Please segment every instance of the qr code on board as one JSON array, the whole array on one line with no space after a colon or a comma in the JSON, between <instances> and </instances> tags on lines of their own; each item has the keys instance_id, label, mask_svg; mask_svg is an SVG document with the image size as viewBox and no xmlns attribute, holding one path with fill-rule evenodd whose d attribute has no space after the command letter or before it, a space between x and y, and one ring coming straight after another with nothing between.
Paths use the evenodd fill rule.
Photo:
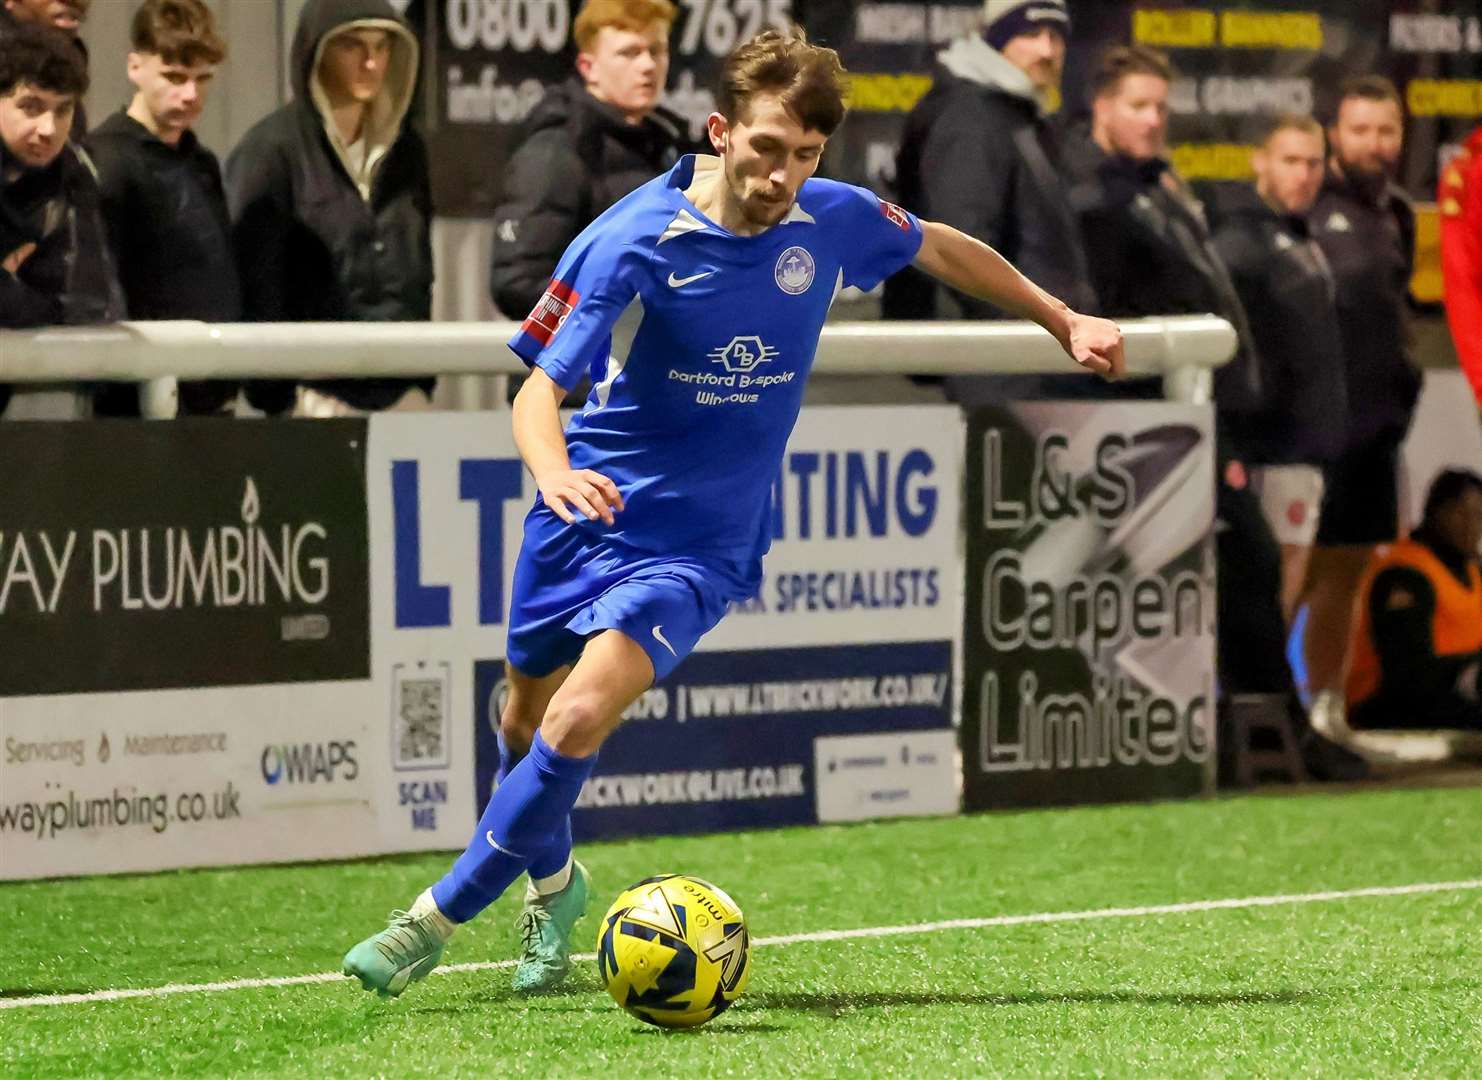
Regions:
<instances>
[{"instance_id":1,"label":"qr code on board","mask_svg":"<svg viewBox=\"0 0 1482 1080\"><path fill-rule=\"evenodd\" d=\"M394 750L394 766L399 769L445 766L447 762L446 729L447 683L445 678L417 676L401 678L397 686Z\"/></svg>"}]
</instances>

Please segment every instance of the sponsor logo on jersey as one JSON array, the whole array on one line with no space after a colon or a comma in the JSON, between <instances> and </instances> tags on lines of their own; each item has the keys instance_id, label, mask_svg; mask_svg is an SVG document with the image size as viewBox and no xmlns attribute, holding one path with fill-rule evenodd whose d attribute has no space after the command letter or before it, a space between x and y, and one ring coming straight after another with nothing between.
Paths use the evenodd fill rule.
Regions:
<instances>
[{"instance_id":1,"label":"sponsor logo on jersey","mask_svg":"<svg viewBox=\"0 0 1482 1080\"><path fill-rule=\"evenodd\" d=\"M736 336L726 345L712 351L707 355L713 361L722 364L728 373L749 373L763 363L773 361L779 354L779 350L765 344L759 336Z\"/></svg>"},{"instance_id":2,"label":"sponsor logo on jersey","mask_svg":"<svg viewBox=\"0 0 1482 1080\"><path fill-rule=\"evenodd\" d=\"M775 267L774 276L777 285L784 292L790 295L798 295L806 291L815 279L815 262L810 253L803 247L793 246L782 252Z\"/></svg>"},{"instance_id":3,"label":"sponsor logo on jersey","mask_svg":"<svg viewBox=\"0 0 1482 1080\"><path fill-rule=\"evenodd\" d=\"M881 199L880 206L882 214L890 221L903 231L909 232L911 228L909 216L901 207Z\"/></svg>"},{"instance_id":4,"label":"sponsor logo on jersey","mask_svg":"<svg viewBox=\"0 0 1482 1080\"><path fill-rule=\"evenodd\" d=\"M553 278L550 284L522 325L522 332L533 338L543 347L547 347L580 300L580 295L569 285Z\"/></svg>"}]
</instances>

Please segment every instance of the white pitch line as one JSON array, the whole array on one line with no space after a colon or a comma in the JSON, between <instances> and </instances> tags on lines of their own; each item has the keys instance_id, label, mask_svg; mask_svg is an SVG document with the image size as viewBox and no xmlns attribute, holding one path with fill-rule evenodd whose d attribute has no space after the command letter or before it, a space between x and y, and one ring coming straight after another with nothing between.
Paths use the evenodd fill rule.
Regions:
<instances>
[{"instance_id":1,"label":"white pitch line","mask_svg":"<svg viewBox=\"0 0 1482 1080\"><path fill-rule=\"evenodd\" d=\"M1346 890L1219 899L1159 905L1034 913L948 920L903 925L818 931L753 939L752 946L764 947L1011 926L1120 919L1331 902L1347 900L1482 890L1482 879L1391 886L1380 886ZM325 972L295 976L245 979L215 982L36 996L0 1000L0 1010L103 1002L174 995L343 982L349 978L339 973ZM514 967L516 960L458 963L435 969L436 976ZM596 954L585 953L572 956L575 961L591 961Z\"/></svg>"}]
</instances>

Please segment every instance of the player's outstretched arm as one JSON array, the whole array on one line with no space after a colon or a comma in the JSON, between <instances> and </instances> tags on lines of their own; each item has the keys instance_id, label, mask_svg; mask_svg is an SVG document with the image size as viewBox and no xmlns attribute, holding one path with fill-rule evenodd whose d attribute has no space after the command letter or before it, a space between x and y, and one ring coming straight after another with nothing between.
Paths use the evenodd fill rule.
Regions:
<instances>
[{"instance_id":1,"label":"player's outstretched arm","mask_svg":"<svg viewBox=\"0 0 1482 1080\"><path fill-rule=\"evenodd\" d=\"M1108 379L1120 378L1126 371L1121 331L1113 321L1077 313L1030 281L992 248L948 225L922 220L924 238L913 265L952 288L991 303L1007 313L1036 322L1053 335L1077 364Z\"/></svg>"},{"instance_id":2,"label":"player's outstretched arm","mask_svg":"<svg viewBox=\"0 0 1482 1080\"><path fill-rule=\"evenodd\" d=\"M591 520L600 519L609 526L614 524L614 514L624 508L622 494L610 479L592 470L571 469L559 408L567 392L538 366L519 390L513 404L513 434L519 452L536 483L545 504L565 522L574 524L576 512Z\"/></svg>"}]
</instances>

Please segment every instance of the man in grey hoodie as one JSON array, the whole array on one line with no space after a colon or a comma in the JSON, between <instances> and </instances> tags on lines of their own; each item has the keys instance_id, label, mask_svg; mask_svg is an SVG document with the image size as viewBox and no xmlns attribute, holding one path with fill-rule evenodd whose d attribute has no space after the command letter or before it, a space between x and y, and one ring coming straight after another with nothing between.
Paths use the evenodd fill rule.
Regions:
<instances>
[{"instance_id":1,"label":"man in grey hoodie","mask_svg":"<svg viewBox=\"0 0 1482 1080\"><path fill-rule=\"evenodd\" d=\"M1058 148L1045 109L1058 94L1071 20L1064 0L986 0L981 32L958 40L940 54L933 87L909 115L897 161L897 195L905 209L950 224L999 250L1037 284L1082 312L1097 309L1078 226L1060 177ZM948 290L910 268L887 282L883 313L890 318L1000 318L1004 315L987 303Z\"/></svg>"},{"instance_id":2,"label":"man in grey hoodie","mask_svg":"<svg viewBox=\"0 0 1482 1080\"><path fill-rule=\"evenodd\" d=\"M242 285L244 314L247 321L422 321L431 318L430 186L426 146L406 118L416 86L419 52L417 40L387 0L309 0L302 12L292 47L293 100L254 126L231 153L225 169L234 243ZM248 400L271 414L293 407L299 415L324 416L424 403L433 382L377 378L314 382L294 391L290 383L249 384Z\"/></svg>"}]
</instances>

